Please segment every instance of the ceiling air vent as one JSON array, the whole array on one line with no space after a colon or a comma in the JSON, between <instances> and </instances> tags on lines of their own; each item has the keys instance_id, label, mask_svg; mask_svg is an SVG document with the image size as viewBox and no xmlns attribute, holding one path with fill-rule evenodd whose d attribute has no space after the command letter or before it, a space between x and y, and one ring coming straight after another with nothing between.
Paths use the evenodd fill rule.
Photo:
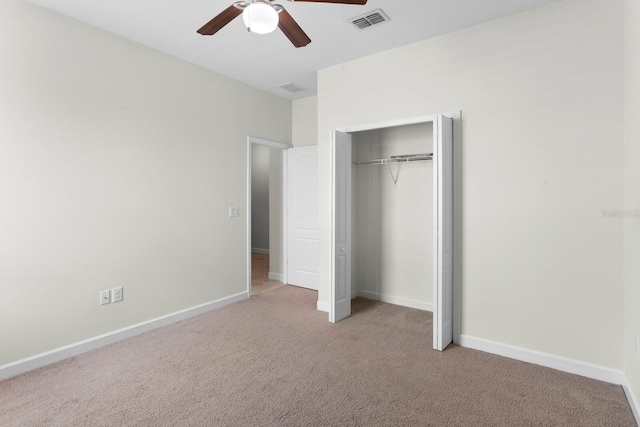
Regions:
<instances>
[{"instance_id":1,"label":"ceiling air vent","mask_svg":"<svg viewBox=\"0 0 640 427\"><path fill-rule=\"evenodd\" d=\"M348 20L359 30L363 30L371 27L378 24L386 22L390 20L388 16L380 9L375 10L370 12L350 19Z\"/></svg>"},{"instance_id":2,"label":"ceiling air vent","mask_svg":"<svg viewBox=\"0 0 640 427\"><path fill-rule=\"evenodd\" d=\"M306 88L291 82L283 84L282 84L278 86L277 87L293 93L295 93L306 90Z\"/></svg>"}]
</instances>

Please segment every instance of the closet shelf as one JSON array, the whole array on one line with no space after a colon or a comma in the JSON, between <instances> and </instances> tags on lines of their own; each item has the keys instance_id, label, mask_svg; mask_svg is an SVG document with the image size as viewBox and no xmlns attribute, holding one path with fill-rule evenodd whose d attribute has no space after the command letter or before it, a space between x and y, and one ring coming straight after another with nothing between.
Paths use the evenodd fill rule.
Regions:
<instances>
[{"instance_id":1,"label":"closet shelf","mask_svg":"<svg viewBox=\"0 0 640 427\"><path fill-rule=\"evenodd\" d=\"M357 162L353 162L354 165L380 165L398 163L429 161L433 160L433 153L426 153L422 154L415 154L403 155L391 156L390 158L380 159L376 159L365 161Z\"/></svg>"}]
</instances>

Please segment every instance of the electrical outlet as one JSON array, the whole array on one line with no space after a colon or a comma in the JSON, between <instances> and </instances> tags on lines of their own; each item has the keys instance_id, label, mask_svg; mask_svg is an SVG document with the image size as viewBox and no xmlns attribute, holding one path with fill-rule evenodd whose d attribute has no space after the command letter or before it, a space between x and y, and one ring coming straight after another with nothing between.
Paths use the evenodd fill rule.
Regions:
<instances>
[{"instance_id":1,"label":"electrical outlet","mask_svg":"<svg viewBox=\"0 0 640 427\"><path fill-rule=\"evenodd\" d=\"M123 289L122 287L112 288L112 300L115 304L115 302L119 302L123 300Z\"/></svg>"},{"instance_id":2,"label":"electrical outlet","mask_svg":"<svg viewBox=\"0 0 640 427\"><path fill-rule=\"evenodd\" d=\"M100 291L100 305L103 305L108 304L111 302L110 297L110 290Z\"/></svg>"},{"instance_id":3,"label":"electrical outlet","mask_svg":"<svg viewBox=\"0 0 640 427\"><path fill-rule=\"evenodd\" d=\"M238 217L239 215L239 207L237 206L230 206L229 209L229 217Z\"/></svg>"}]
</instances>

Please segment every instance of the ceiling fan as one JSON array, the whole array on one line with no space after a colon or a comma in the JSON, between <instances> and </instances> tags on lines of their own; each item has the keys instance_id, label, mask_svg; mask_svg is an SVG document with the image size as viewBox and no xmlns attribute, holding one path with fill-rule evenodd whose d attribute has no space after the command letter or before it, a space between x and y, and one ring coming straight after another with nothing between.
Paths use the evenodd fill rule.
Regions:
<instances>
[{"instance_id":1,"label":"ceiling fan","mask_svg":"<svg viewBox=\"0 0 640 427\"><path fill-rule=\"evenodd\" d=\"M307 45L312 41L286 10L280 4L275 4L270 0L242 0L234 3L215 17L196 32L203 35L213 35L242 13L245 25L249 31L261 34L266 34L274 31L277 26L293 44L297 48ZM368 0L287 0L290 1L324 3L334 3L360 5L366 4Z\"/></svg>"}]
</instances>

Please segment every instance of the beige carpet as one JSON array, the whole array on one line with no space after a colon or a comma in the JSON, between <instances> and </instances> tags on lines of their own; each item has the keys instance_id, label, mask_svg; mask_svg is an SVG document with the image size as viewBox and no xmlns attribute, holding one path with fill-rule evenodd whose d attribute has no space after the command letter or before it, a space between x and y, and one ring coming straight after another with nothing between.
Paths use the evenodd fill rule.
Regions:
<instances>
[{"instance_id":1,"label":"beige carpet","mask_svg":"<svg viewBox=\"0 0 640 427\"><path fill-rule=\"evenodd\" d=\"M431 350L431 313L359 299L355 301L353 317L334 325L327 322L326 314L315 311L317 293L285 285L237 304L133 338L0 383L0 426L435 426L636 426L621 387L455 346L442 353Z\"/></svg>"}]
</instances>

